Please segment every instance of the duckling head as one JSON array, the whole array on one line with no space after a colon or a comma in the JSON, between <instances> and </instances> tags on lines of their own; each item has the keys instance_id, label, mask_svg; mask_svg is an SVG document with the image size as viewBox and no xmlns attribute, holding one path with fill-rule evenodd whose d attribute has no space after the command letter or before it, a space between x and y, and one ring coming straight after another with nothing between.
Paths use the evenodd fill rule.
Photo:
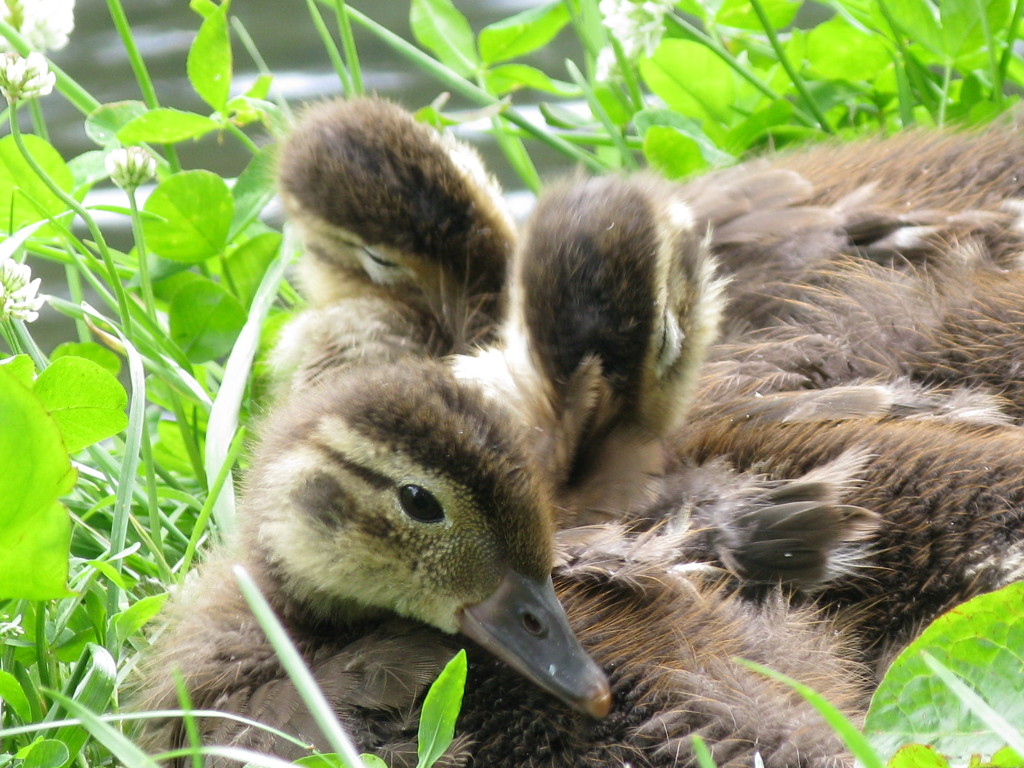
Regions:
<instances>
[{"instance_id":1,"label":"duckling head","mask_svg":"<svg viewBox=\"0 0 1024 768\"><path fill-rule=\"evenodd\" d=\"M283 612L309 616L320 626L342 625L391 613L419 620L447 632L461 631L530 679L579 710L601 718L611 707L606 677L578 643L550 582L553 546L547 490L519 442L512 421L470 385L458 382L438 363L424 360L420 364L363 368L355 375L344 375L281 406L271 419L251 470L246 502L249 513L241 534Z\"/></svg>"},{"instance_id":2,"label":"duckling head","mask_svg":"<svg viewBox=\"0 0 1024 768\"><path fill-rule=\"evenodd\" d=\"M515 229L504 207L499 186L472 148L415 120L399 106L377 98L327 101L308 108L281 148L278 166L279 190L290 219L297 227L310 254L302 280L314 304L331 301L336 287L345 282L334 277L338 271L364 274L379 285L414 285L435 299L446 299L445 291L469 289L499 292Z\"/></svg>"},{"instance_id":3,"label":"duckling head","mask_svg":"<svg viewBox=\"0 0 1024 768\"><path fill-rule=\"evenodd\" d=\"M555 187L540 201L527 226L513 263L509 318L503 335L514 359L523 359L559 398L571 391L574 375L594 359L617 404L615 417L632 423L652 435L672 434L682 417L707 348L716 335L724 301L724 282L716 276L716 264L710 253L707 232L699 226L693 213L674 186L653 177L603 177Z\"/></svg>"}]
</instances>

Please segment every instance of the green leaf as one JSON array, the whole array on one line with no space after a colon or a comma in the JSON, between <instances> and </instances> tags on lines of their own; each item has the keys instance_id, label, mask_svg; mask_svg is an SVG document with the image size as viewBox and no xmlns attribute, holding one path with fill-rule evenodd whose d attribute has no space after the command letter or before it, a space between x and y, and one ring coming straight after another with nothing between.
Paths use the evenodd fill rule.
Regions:
<instances>
[{"instance_id":1,"label":"green leaf","mask_svg":"<svg viewBox=\"0 0 1024 768\"><path fill-rule=\"evenodd\" d=\"M72 356L64 356L56 360L39 375L32 389L59 426L68 453L75 453L90 445L120 432L127 424L127 394L113 374L91 360Z\"/></svg>"},{"instance_id":2,"label":"green leaf","mask_svg":"<svg viewBox=\"0 0 1024 768\"><path fill-rule=\"evenodd\" d=\"M109 750L121 764L141 768L158 768L156 761L150 758L138 747L111 725L100 719L96 712L105 710L109 704L116 680L116 665L109 653L103 648L94 644L89 644L90 668L71 696L53 691L52 697L71 715L81 721L82 726L66 726L58 730L56 737L69 746L71 752L76 755L89 735Z\"/></svg>"},{"instance_id":3,"label":"green leaf","mask_svg":"<svg viewBox=\"0 0 1024 768\"><path fill-rule=\"evenodd\" d=\"M635 126L645 141L643 148L648 161L670 178L675 178L711 165L729 165L735 158L716 147L702 130L698 121L683 116L671 110L653 108L640 111L634 115ZM678 157L673 155L680 152Z\"/></svg>"},{"instance_id":4,"label":"green leaf","mask_svg":"<svg viewBox=\"0 0 1024 768\"><path fill-rule=\"evenodd\" d=\"M123 642L135 635L160 611L169 596L167 592L142 598L114 617L114 624L118 638Z\"/></svg>"},{"instance_id":5,"label":"green leaf","mask_svg":"<svg viewBox=\"0 0 1024 768\"><path fill-rule=\"evenodd\" d=\"M295 760L292 764L306 768L347 768L338 755L333 753L311 755Z\"/></svg>"},{"instance_id":6,"label":"green leaf","mask_svg":"<svg viewBox=\"0 0 1024 768\"><path fill-rule=\"evenodd\" d=\"M153 192L145 203L144 210L159 217L163 220L143 220L143 229L147 244L162 257L175 261L195 263L222 253L226 245L234 210L231 194L223 180L214 173L203 170L194 170L176 174L164 180Z\"/></svg>"},{"instance_id":7,"label":"green leaf","mask_svg":"<svg viewBox=\"0 0 1024 768\"><path fill-rule=\"evenodd\" d=\"M274 163L275 155L273 147L265 147L254 155L238 177L231 190L234 203L234 213L230 231L231 237L257 218L272 198L276 190L274 179Z\"/></svg>"},{"instance_id":8,"label":"green leaf","mask_svg":"<svg viewBox=\"0 0 1024 768\"><path fill-rule=\"evenodd\" d=\"M942 681L965 707L975 715L994 733L1004 742L1015 750L1024 753L1024 735L1011 723L991 706L976 692L959 677L938 661L929 653L922 651L921 656L928 666Z\"/></svg>"},{"instance_id":9,"label":"green leaf","mask_svg":"<svg viewBox=\"0 0 1024 768\"><path fill-rule=\"evenodd\" d=\"M250 239L231 253L224 264L236 297L244 307L249 307L267 269L277 255L281 245L282 236L276 232L267 232Z\"/></svg>"},{"instance_id":10,"label":"green leaf","mask_svg":"<svg viewBox=\"0 0 1024 768\"><path fill-rule=\"evenodd\" d=\"M118 145L118 132L134 119L146 114L147 108L143 102L132 100L104 104L89 114L85 122L85 131L89 138L102 147L107 148Z\"/></svg>"},{"instance_id":11,"label":"green leaf","mask_svg":"<svg viewBox=\"0 0 1024 768\"><path fill-rule=\"evenodd\" d=\"M21 684L11 673L0 669L0 700L24 723L30 722L32 715L28 699Z\"/></svg>"},{"instance_id":12,"label":"green leaf","mask_svg":"<svg viewBox=\"0 0 1024 768\"><path fill-rule=\"evenodd\" d=\"M67 746L54 738L44 738L34 743L21 768L57 768L71 760L71 754L68 750Z\"/></svg>"},{"instance_id":13,"label":"green leaf","mask_svg":"<svg viewBox=\"0 0 1024 768\"><path fill-rule=\"evenodd\" d=\"M187 59L187 71L189 79L196 93L215 111L226 113L226 109L232 77L232 55L227 16L230 4L226 2L218 6L217 10L207 15L200 28L189 51Z\"/></svg>"},{"instance_id":14,"label":"green leaf","mask_svg":"<svg viewBox=\"0 0 1024 768\"><path fill-rule=\"evenodd\" d=\"M0 139L0 231L10 234L29 224L46 218L58 216L70 210L64 201L51 191L23 157L12 135ZM46 140L31 134L25 134L21 137L27 151L57 187L70 195L74 185L73 176L58 152ZM55 233L51 224L36 230L36 237L52 237Z\"/></svg>"},{"instance_id":15,"label":"green leaf","mask_svg":"<svg viewBox=\"0 0 1024 768\"><path fill-rule=\"evenodd\" d=\"M467 663L465 650L460 650L448 663L431 686L424 700L418 732L418 761L417 768L430 768L443 754L453 740L455 723L461 707L467 672Z\"/></svg>"},{"instance_id":16,"label":"green leaf","mask_svg":"<svg viewBox=\"0 0 1024 768\"><path fill-rule=\"evenodd\" d=\"M1008 746L996 752L990 761L992 768L1024 768L1024 758Z\"/></svg>"},{"instance_id":17,"label":"green leaf","mask_svg":"<svg viewBox=\"0 0 1024 768\"><path fill-rule=\"evenodd\" d=\"M466 18L458 11L450 0L412 0L410 11L410 26L418 42L435 54L440 61L462 76L467 77L477 70L479 61L476 55L473 32Z\"/></svg>"},{"instance_id":18,"label":"green leaf","mask_svg":"<svg viewBox=\"0 0 1024 768\"><path fill-rule=\"evenodd\" d=\"M895 660L874 695L865 723L865 733L881 755L889 756L906 743L914 742L936 747L941 753L952 756L995 752L1006 743L940 680L921 655L925 651L962 679L1011 723L1024 723L1024 698L1020 694L1020 678L1024 665L1024 583L1015 583L1001 590L975 598L938 618Z\"/></svg>"},{"instance_id":19,"label":"green leaf","mask_svg":"<svg viewBox=\"0 0 1024 768\"><path fill-rule=\"evenodd\" d=\"M914 744L902 748L886 763L886 768L949 768L949 762L932 747Z\"/></svg>"},{"instance_id":20,"label":"green leaf","mask_svg":"<svg viewBox=\"0 0 1024 768\"><path fill-rule=\"evenodd\" d=\"M941 59L952 61L958 57L978 50L990 42L985 35L985 24L992 33L1009 25L1011 0L901 0L897 2L886 0L886 8L898 27L918 43L924 46Z\"/></svg>"},{"instance_id":21,"label":"green leaf","mask_svg":"<svg viewBox=\"0 0 1024 768\"><path fill-rule=\"evenodd\" d=\"M169 322L172 340L178 345L191 362L202 363L221 357L230 351L247 318L246 311L239 301L229 294L220 286L207 279L186 284L174 296L169 309Z\"/></svg>"},{"instance_id":22,"label":"green leaf","mask_svg":"<svg viewBox=\"0 0 1024 768\"><path fill-rule=\"evenodd\" d=\"M566 97L579 97L580 89L574 84L554 80L540 70L524 64L507 64L498 66L484 72L484 80L487 90L496 95L501 95L524 88L529 88Z\"/></svg>"},{"instance_id":23,"label":"green leaf","mask_svg":"<svg viewBox=\"0 0 1024 768\"><path fill-rule=\"evenodd\" d=\"M360 756L363 761L366 768L389 768L386 762L378 756L370 754L361 754Z\"/></svg>"},{"instance_id":24,"label":"green leaf","mask_svg":"<svg viewBox=\"0 0 1024 768\"><path fill-rule=\"evenodd\" d=\"M871 81L892 61L888 47L881 36L867 34L854 27L841 17L836 16L806 33L806 58L816 71L826 78L854 81L863 80Z\"/></svg>"},{"instance_id":25,"label":"green leaf","mask_svg":"<svg viewBox=\"0 0 1024 768\"><path fill-rule=\"evenodd\" d=\"M126 145L145 143L163 143L170 144L200 137L220 127L219 123L206 116L170 108L157 108L149 111L131 120L117 132L117 140Z\"/></svg>"},{"instance_id":26,"label":"green leaf","mask_svg":"<svg viewBox=\"0 0 1024 768\"><path fill-rule=\"evenodd\" d=\"M31 388L35 373L35 368L31 357L25 354L18 355L0 360L0 366L20 383L27 388Z\"/></svg>"},{"instance_id":27,"label":"green leaf","mask_svg":"<svg viewBox=\"0 0 1024 768\"><path fill-rule=\"evenodd\" d=\"M715 24L741 29L761 31L764 27L749 0L726 0L714 15ZM800 7L800 0L761 0L762 7L772 27L777 30L787 26L793 22Z\"/></svg>"},{"instance_id":28,"label":"green leaf","mask_svg":"<svg viewBox=\"0 0 1024 768\"><path fill-rule=\"evenodd\" d=\"M727 133L723 146L734 155L739 155L765 136L768 131L776 126L784 126L788 124L794 112L792 103L784 99L780 99L761 110L755 112L734 127Z\"/></svg>"},{"instance_id":29,"label":"green leaf","mask_svg":"<svg viewBox=\"0 0 1024 768\"><path fill-rule=\"evenodd\" d=\"M698 143L675 128L666 126L653 126L643 136L643 153L649 165L670 180L676 179L707 167L708 163L705 159Z\"/></svg>"},{"instance_id":30,"label":"green leaf","mask_svg":"<svg viewBox=\"0 0 1024 768\"><path fill-rule=\"evenodd\" d=\"M0 497L5 501L0 507L0 550L3 554L3 566L0 570L0 598L43 600L71 595L66 586L71 527L68 513L56 499L71 490L75 477L57 424L34 393L4 368L0 366L0 466L5 468L0 474Z\"/></svg>"},{"instance_id":31,"label":"green leaf","mask_svg":"<svg viewBox=\"0 0 1024 768\"><path fill-rule=\"evenodd\" d=\"M509 60L532 52L542 47L552 40L568 22L570 18L568 9L563 2L554 2L528 9L486 27L479 34L479 50L484 63L489 64Z\"/></svg>"},{"instance_id":32,"label":"green leaf","mask_svg":"<svg viewBox=\"0 0 1024 768\"><path fill-rule=\"evenodd\" d=\"M55 739L43 739L34 743L24 758L22 768L57 768L69 761L71 756L70 752L65 744Z\"/></svg>"},{"instance_id":33,"label":"green leaf","mask_svg":"<svg viewBox=\"0 0 1024 768\"><path fill-rule=\"evenodd\" d=\"M736 91L732 70L714 53L703 45L685 40L665 39L651 58L640 61L640 71L649 88L670 107L688 117L707 118L719 124L727 125L732 121Z\"/></svg>"},{"instance_id":34,"label":"green leaf","mask_svg":"<svg viewBox=\"0 0 1024 768\"><path fill-rule=\"evenodd\" d=\"M109 349L93 342L65 342L56 347L50 354L51 362L66 356L72 356L87 359L100 366L116 377L120 374L122 365L120 357Z\"/></svg>"}]
</instances>

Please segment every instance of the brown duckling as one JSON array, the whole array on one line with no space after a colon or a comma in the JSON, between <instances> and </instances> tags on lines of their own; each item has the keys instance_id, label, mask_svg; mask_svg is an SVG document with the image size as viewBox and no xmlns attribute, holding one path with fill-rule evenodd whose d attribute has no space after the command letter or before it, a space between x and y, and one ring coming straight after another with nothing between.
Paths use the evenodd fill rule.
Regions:
<instances>
[{"instance_id":1,"label":"brown duckling","mask_svg":"<svg viewBox=\"0 0 1024 768\"><path fill-rule=\"evenodd\" d=\"M693 763L692 735L704 736L720 766L749 765L758 752L767 766L835 767L852 765L841 743L810 706L789 688L737 665L736 655L768 664L820 689L853 713L863 704L860 673L828 622L775 598L756 605L739 599L713 568L675 568L696 534L687 529L655 529L638 538L615 526L565 531L555 559L549 519L551 503L544 474L526 454L516 419L468 382L456 380L437 361L347 369L281 403L266 425L250 471L238 536L211 556L194 584L175 599L139 685L147 708L173 708L178 702L171 670L180 669L194 706L250 716L323 749L325 744L226 570L239 561L252 573L300 649L333 706L362 749L382 753L393 766L415 764L414 734L420 700L426 685L461 642L447 633L458 630L480 643L470 647L471 672L458 731L446 764L522 765L669 766ZM203 717L199 727L204 742L246 746L293 759L304 753L288 740L230 720ZM170 720L150 734L154 748L184 744L182 723ZM552 564L556 589L569 615L568 621L552 591Z\"/></svg>"},{"instance_id":2,"label":"brown duckling","mask_svg":"<svg viewBox=\"0 0 1024 768\"><path fill-rule=\"evenodd\" d=\"M592 179L556 186L544 194L525 228L511 267L507 316L502 325L499 344L453 361L457 375L487 382L499 399L518 404L523 420L538 435L537 446L557 486L572 490L575 501L562 500L577 511L563 525L616 517L639 498L649 497L651 480L662 473L664 456L659 439L674 432L684 416L702 359L716 333L723 302L723 286L708 250L706 232L697 226L691 210L668 183L653 177Z\"/></svg>"},{"instance_id":3,"label":"brown duckling","mask_svg":"<svg viewBox=\"0 0 1024 768\"><path fill-rule=\"evenodd\" d=\"M999 269L983 258L971 261L972 248L949 244L942 264L937 257L929 267L897 269L857 259L837 260L830 268L818 270L813 282L792 287L801 299L788 302L788 317L772 326L748 333L734 343L718 345L710 354L717 392L704 395L711 400L729 397L729 390L755 387L761 395L777 390L818 389L870 380L893 381L902 379L931 387L968 388L991 397L991 421L1024 420L1024 389L1019 374L1024 361L1024 271Z\"/></svg>"},{"instance_id":4,"label":"brown duckling","mask_svg":"<svg viewBox=\"0 0 1024 768\"><path fill-rule=\"evenodd\" d=\"M839 144L820 144L753 161L688 182L683 192L699 221L712 227L712 246L725 271L735 278L730 285L727 331L770 325L789 314L785 299L800 299L800 286L814 283L818 269L828 269L836 257L853 256L900 269L910 266L927 269L935 258L944 264L951 245L976 259L980 253L997 268L1016 268L1024 245L1021 208L1024 197L1024 176L1019 158L1024 154L1024 133L1017 124L1004 120L975 131L912 130L890 137Z\"/></svg>"},{"instance_id":5,"label":"brown duckling","mask_svg":"<svg viewBox=\"0 0 1024 768\"><path fill-rule=\"evenodd\" d=\"M656 499L639 494L599 511L630 524L665 524L677 509L699 508L691 518L705 529L720 561L749 581L787 581L823 587L814 602L845 611L868 659L888 658L937 614L974 595L1023 577L1020 560L1024 486L1016 479L1024 431L1008 425L997 398L969 390L939 391L908 379L904 369L857 374L858 347L876 347L904 364L898 343L879 342L863 324L845 328L835 356L798 358L848 374L795 381L767 368L771 353L759 339L747 344L743 357L712 350L720 358L700 378L695 399L689 386L675 387L673 417L665 417L651 350L662 350L666 335L654 321L663 306L673 307L679 329L702 327L685 313L712 305L709 334L677 334L697 350L687 359L693 381L720 306L718 283L694 279L693 261L713 262L705 238L690 236L687 250L679 251L680 233L667 223L695 220L680 214L671 195L648 181L602 179L545 197L525 233L514 260L511 332L504 330L515 385L529 414L535 391L571 392L581 370L609 371L607 408L618 429L629 426L640 444L659 452L660 466L630 461L628 447L609 432L590 431L587 419L569 464L580 474L554 478L564 504L593 512L593 499L622 501L607 467L579 462L578 456L610 449L640 476L635 482ZM843 460L848 468L846 492L835 496L831 506L799 499L745 515L715 518L710 498L724 498L744 474L715 477L713 471L724 460L738 473L763 473L778 480L799 478ZM870 533L869 556L855 546L855 567L824 566L819 554ZM923 300L905 286L916 277L896 272L886 288L862 292L908 303ZM845 319L836 302L817 301L820 291L807 286L805 314L827 316L837 328ZM684 277L674 284L667 270L654 277L648 265L663 251L674 253ZM554 323L556 296L601 322ZM793 349L817 351L808 338L813 327L793 323ZM891 308L874 321L883 330L896 314ZM636 369L655 380L655 386L629 385L643 379ZM974 271L971 277L987 287L986 272ZM873 531L875 519L865 508L881 516L881 529ZM944 312L970 320L961 308ZM801 582L800 565L814 565ZM681 427L674 414L690 413ZM893 269L859 261L876 271ZM531 426L546 428L542 414ZM532 307L517 318L516 306ZM669 425L659 434L657 418Z\"/></svg>"},{"instance_id":6,"label":"brown duckling","mask_svg":"<svg viewBox=\"0 0 1024 768\"><path fill-rule=\"evenodd\" d=\"M293 384L307 383L334 366L367 360L397 360L408 354L449 354L485 340L496 322L506 263L514 243L514 229L503 202L499 186L471 147L418 122L398 106L377 98L326 101L307 108L281 148L278 163L279 190L291 223L297 230L307 255L300 263L300 281L312 307L291 325L278 348L278 368L295 372Z\"/></svg>"}]
</instances>

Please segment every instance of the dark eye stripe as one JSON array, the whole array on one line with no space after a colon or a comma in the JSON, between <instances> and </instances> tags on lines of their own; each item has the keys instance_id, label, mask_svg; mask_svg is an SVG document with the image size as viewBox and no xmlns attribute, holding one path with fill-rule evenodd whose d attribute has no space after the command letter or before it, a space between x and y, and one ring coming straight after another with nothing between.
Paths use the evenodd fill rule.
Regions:
<instances>
[{"instance_id":1,"label":"dark eye stripe","mask_svg":"<svg viewBox=\"0 0 1024 768\"><path fill-rule=\"evenodd\" d=\"M309 514L332 528L338 527L348 512L354 508L354 503L349 495L336 479L322 472L316 472L291 491L291 500Z\"/></svg>"},{"instance_id":2,"label":"dark eye stripe","mask_svg":"<svg viewBox=\"0 0 1024 768\"><path fill-rule=\"evenodd\" d=\"M320 447L333 462L342 467L348 472L358 477L369 485L378 490L386 490L394 487L395 483L392 479L385 475L349 460L342 454L322 444Z\"/></svg>"}]
</instances>

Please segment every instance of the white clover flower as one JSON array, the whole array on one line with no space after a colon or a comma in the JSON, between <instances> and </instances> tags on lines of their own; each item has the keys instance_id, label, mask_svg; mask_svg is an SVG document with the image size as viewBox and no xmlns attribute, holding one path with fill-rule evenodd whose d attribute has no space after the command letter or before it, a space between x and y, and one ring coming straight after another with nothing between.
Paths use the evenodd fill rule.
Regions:
<instances>
[{"instance_id":1,"label":"white clover flower","mask_svg":"<svg viewBox=\"0 0 1024 768\"><path fill-rule=\"evenodd\" d=\"M22 99L44 96L51 92L56 82L56 75L50 71L46 58L40 52L32 52L25 58L16 53L0 53L0 91L10 104Z\"/></svg>"},{"instance_id":2,"label":"white clover flower","mask_svg":"<svg viewBox=\"0 0 1024 768\"><path fill-rule=\"evenodd\" d=\"M150 180L156 175L157 165L156 158L148 151L141 147L134 146L123 148L117 148L108 153L104 160L105 169L115 184L122 189L133 189Z\"/></svg>"},{"instance_id":3,"label":"white clover flower","mask_svg":"<svg viewBox=\"0 0 1024 768\"><path fill-rule=\"evenodd\" d=\"M600 0L599 9L603 17L603 24L609 32L619 43L626 58L635 61L640 55L651 56L660 42L664 31L664 17L671 11L675 4L675 0ZM596 76L598 80L607 80L613 73L616 62L614 53L610 47L601 51L598 57Z\"/></svg>"},{"instance_id":4,"label":"white clover flower","mask_svg":"<svg viewBox=\"0 0 1024 768\"><path fill-rule=\"evenodd\" d=\"M74 27L74 10L75 0L0 0L0 19L12 26L19 32L32 49L44 52L59 50L67 45L70 33ZM0 51L13 50L9 42L0 37Z\"/></svg>"},{"instance_id":5,"label":"white clover flower","mask_svg":"<svg viewBox=\"0 0 1024 768\"><path fill-rule=\"evenodd\" d=\"M9 258L0 261L0 320L13 319L20 319L30 323L38 318L38 311L46 301L37 295L41 279L32 280L30 268Z\"/></svg>"},{"instance_id":6,"label":"white clover flower","mask_svg":"<svg viewBox=\"0 0 1024 768\"><path fill-rule=\"evenodd\" d=\"M24 634L24 628L21 626L22 616L18 615L9 621L5 620L9 617L5 615L0 617L0 639L7 636L16 637Z\"/></svg>"}]
</instances>

